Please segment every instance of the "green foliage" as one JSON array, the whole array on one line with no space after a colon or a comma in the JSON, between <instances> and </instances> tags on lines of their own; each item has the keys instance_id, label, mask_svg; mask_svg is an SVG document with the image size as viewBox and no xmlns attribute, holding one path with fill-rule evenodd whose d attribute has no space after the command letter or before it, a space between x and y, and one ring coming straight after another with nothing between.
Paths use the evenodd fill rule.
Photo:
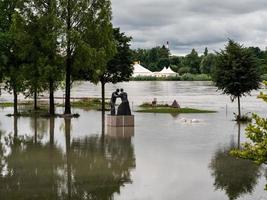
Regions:
<instances>
[{"instance_id":1,"label":"green foliage","mask_svg":"<svg viewBox=\"0 0 267 200\"><path fill-rule=\"evenodd\" d=\"M263 74L262 76L261 74L261 80L266 81L267 81L267 74Z\"/></svg>"},{"instance_id":2,"label":"green foliage","mask_svg":"<svg viewBox=\"0 0 267 200\"><path fill-rule=\"evenodd\" d=\"M188 73L190 73L190 68L188 67L181 67L178 71L179 74L182 75Z\"/></svg>"},{"instance_id":3,"label":"green foliage","mask_svg":"<svg viewBox=\"0 0 267 200\"><path fill-rule=\"evenodd\" d=\"M224 94L230 95L234 98L240 97L250 93L253 90L258 89L261 81L260 76L259 68L257 64L256 60L253 54L247 49L243 47L239 44L231 40L230 39L225 49L218 53L217 54L217 60L213 75L213 79L218 89L222 90Z\"/></svg>"},{"instance_id":4,"label":"green foliage","mask_svg":"<svg viewBox=\"0 0 267 200\"><path fill-rule=\"evenodd\" d=\"M246 129L246 133L247 137L251 142L248 142L244 144L242 150L236 150L232 151L232 154L236 156L253 160L260 164L263 163L267 164L267 119L263 118L260 117L254 114L253 117L253 123L249 125Z\"/></svg>"},{"instance_id":5,"label":"green foliage","mask_svg":"<svg viewBox=\"0 0 267 200\"><path fill-rule=\"evenodd\" d=\"M131 37L127 37L124 33L121 33L119 28L115 28L117 29L113 29L113 36L115 40L117 51L117 52L113 57L112 59L108 61L106 70L105 71L101 78L101 79L104 83L113 82L111 83L116 83L125 81L129 81L130 78L133 72L132 61L132 52L130 49L130 45Z\"/></svg>"},{"instance_id":6,"label":"green foliage","mask_svg":"<svg viewBox=\"0 0 267 200\"><path fill-rule=\"evenodd\" d=\"M222 90L223 94L231 95L232 102L237 98L238 100L238 114L237 119L239 122L241 115L240 97L250 94L251 91L259 88L261 80L260 74L260 70L255 57L250 50L231 40L229 40L227 46L226 44L225 50L220 50L222 51L217 53L217 58L216 65L214 69L212 74L212 78L219 90Z\"/></svg>"},{"instance_id":7,"label":"green foliage","mask_svg":"<svg viewBox=\"0 0 267 200\"><path fill-rule=\"evenodd\" d=\"M184 62L184 65L190 68L190 73L195 74L200 73L200 64L201 60L199 56L198 55L197 51L194 49L192 49L191 53L186 56L183 62Z\"/></svg>"},{"instance_id":8,"label":"green foliage","mask_svg":"<svg viewBox=\"0 0 267 200\"><path fill-rule=\"evenodd\" d=\"M205 110L196 109L190 108L181 108L179 109L170 107L162 106L156 106L158 107L144 108L139 110L136 112L145 113L183 113L187 114L194 113L215 113L215 111Z\"/></svg>"},{"instance_id":9,"label":"green foliage","mask_svg":"<svg viewBox=\"0 0 267 200\"><path fill-rule=\"evenodd\" d=\"M207 54L207 55L203 57L201 62L200 65L200 72L204 74L211 74L212 70L216 63L216 56L213 54Z\"/></svg>"},{"instance_id":10,"label":"green foliage","mask_svg":"<svg viewBox=\"0 0 267 200\"><path fill-rule=\"evenodd\" d=\"M211 77L209 75L203 74L194 74L186 73L181 76L177 76L163 77L147 76L143 77L144 76L133 77L129 80L136 81L211 81Z\"/></svg>"},{"instance_id":11,"label":"green foliage","mask_svg":"<svg viewBox=\"0 0 267 200\"><path fill-rule=\"evenodd\" d=\"M154 71L159 71L163 69L163 67L168 67L170 64L169 55L170 57L170 51L164 45L161 47L155 47L151 49L141 49L133 50L133 59L136 61L140 61L142 66L143 65L146 66L149 70Z\"/></svg>"}]
</instances>

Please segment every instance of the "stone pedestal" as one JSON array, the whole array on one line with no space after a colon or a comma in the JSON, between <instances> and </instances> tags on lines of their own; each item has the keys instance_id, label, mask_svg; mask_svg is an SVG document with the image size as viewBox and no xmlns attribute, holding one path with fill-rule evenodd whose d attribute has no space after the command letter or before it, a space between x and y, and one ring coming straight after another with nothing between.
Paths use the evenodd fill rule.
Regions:
<instances>
[{"instance_id":1,"label":"stone pedestal","mask_svg":"<svg viewBox=\"0 0 267 200\"><path fill-rule=\"evenodd\" d=\"M134 136L134 127L117 127L107 126L107 130L106 134L111 137L118 138L130 138Z\"/></svg>"},{"instance_id":2,"label":"stone pedestal","mask_svg":"<svg viewBox=\"0 0 267 200\"><path fill-rule=\"evenodd\" d=\"M134 121L135 123L134 116L135 115L127 116L117 116L107 115L106 122L107 122L107 126L112 127L134 127Z\"/></svg>"}]
</instances>

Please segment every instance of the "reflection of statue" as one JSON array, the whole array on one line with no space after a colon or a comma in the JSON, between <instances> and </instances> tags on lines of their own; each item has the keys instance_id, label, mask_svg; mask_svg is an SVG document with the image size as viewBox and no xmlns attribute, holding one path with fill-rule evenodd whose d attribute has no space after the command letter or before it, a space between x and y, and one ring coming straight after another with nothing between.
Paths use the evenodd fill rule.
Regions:
<instances>
[{"instance_id":1,"label":"reflection of statue","mask_svg":"<svg viewBox=\"0 0 267 200\"><path fill-rule=\"evenodd\" d=\"M127 93L123 91L125 90L121 89L121 93L119 94L119 98L120 97L122 102L119 106L118 108L118 112L117 115L131 115L131 112L129 104L128 97Z\"/></svg>"},{"instance_id":2,"label":"reflection of statue","mask_svg":"<svg viewBox=\"0 0 267 200\"><path fill-rule=\"evenodd\" d=\"M239 198L242 194L251 193L253 192L253 189L257 183L257 179L259 178L260 174L260 167L256 164L248 160L238 159L230 155L229 156L229 151L233 148L231 147L224 149L219 149L215 154L211 162L210 167L212 171L212 175L215 180L214 186L216 190L220 189L225 191L230 200L234 200Z\"/></svg>"},{"instance_id":3,"label":"reflection of statue","mask_svg":"<svg viewBox=\"0 0 267 200\"><path fill-rule=\"evenodd\" d=\"M116 115L116 111L115 107L116 103L116 100L119 94L119 89L116 90L116 91L112 93L110 104L111 108L111 115Z\"/></svg>"}]
</instances>

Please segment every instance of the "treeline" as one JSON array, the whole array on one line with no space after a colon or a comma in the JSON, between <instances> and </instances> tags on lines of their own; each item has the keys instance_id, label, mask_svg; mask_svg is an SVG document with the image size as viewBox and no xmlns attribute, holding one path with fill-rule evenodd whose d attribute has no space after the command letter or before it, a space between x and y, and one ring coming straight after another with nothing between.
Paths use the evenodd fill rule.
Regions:
<instances>
[{"instance_id":1,"label":"treeline","mask_svg":"<svg viewBox=\"0 0 267 200\"><path fill-rule=\"evenodd\" d=\"M13 94L14 98L14 115L18 115L18 95L23 94L27 97L34 97L34 110L38 109L38 95L43 92L49 91L49 114L54 116L55 112L54 92L62 83L65 87L65 109L64 114L68 115L71 114L71 107L70 100L72 83L77 80L86 80L95 83L101 82L102 88L102 108L104 111L105 85L108 81L114 83L129 80L132 73L132 54L129 43L131 38L120 32L120 28L114 28L111 21L112 15L110 0L96 0L92 1L82 0L0 0L0 78L5 90Z\"/></svg>"},{"instance_id":2,"label":"treeline","mask_svg":"<svg viewBox=\"0 0 267 200\"><path fill-rule=\"evenodd\" d=\"M136 61L140 61L142 65L152 71L161 71L165 67L171 67L174 71L179 73L180 75L187 74L206 74L210 75L216 63L216 53L210 53L207 47L204 51L201 55L194 49L187 55L183 56L175 56L171 55L169 49L164 46L160 47L156 47L151 49L141 49L133 50L133 56ZM261 70L261 74L267 74L267 51L264 51L257 47L249 47L248 50L252 52L255 57Z\"/></svg>"}]
</instances>

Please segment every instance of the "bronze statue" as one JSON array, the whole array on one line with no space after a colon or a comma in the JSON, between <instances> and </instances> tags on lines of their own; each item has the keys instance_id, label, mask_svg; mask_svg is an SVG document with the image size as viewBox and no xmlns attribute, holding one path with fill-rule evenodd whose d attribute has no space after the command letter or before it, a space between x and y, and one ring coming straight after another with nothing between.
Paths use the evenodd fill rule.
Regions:
<instances>
[{"instance_id":1,"label":"bronze statue","mask_svg":"<svg viewBox=\"0 0 267 200\"><path fill-rule=\"evenodd\" d=\"M122 102L119 106L118 108L118 112L117 115L131 115L130 104L129 106L128 96L126 92L125 93L123 89L122 88L120 93L119 96L120 97Z\"/></svg>"},{"instance_id":2,"label":"bronze statue","mask_svg":"<svg viewBox=\"0 0 267 200\"><path fill-rule=\"evenodd\" d=\"M111 100L110 101L111 111L111 115L114 115L112 116L116 115L116 107L115 109L116 104L116 100L119 94L119 91L121 90L117 89L116 91L112 93Z\"/></svg>"},{"instance_id":3,"label":"bronze statue","mask_svg":"<svg viewBox=\"0 0 267 200\"><path fill-rule=\"evenodd\" d=\"M118 88L116 91L112 93L111 102L110 101L111 109L111 115L116 115L116 111L115 107L116 103L116 100L118 97L121 98L121 102L122 101L118 108L117 115L121 115L120 116L124 115L128 116L131 115L131 111L128 99L128 96L126 92L125 93L123 89L120 90Z\"/></svg>"}]
</instances>

